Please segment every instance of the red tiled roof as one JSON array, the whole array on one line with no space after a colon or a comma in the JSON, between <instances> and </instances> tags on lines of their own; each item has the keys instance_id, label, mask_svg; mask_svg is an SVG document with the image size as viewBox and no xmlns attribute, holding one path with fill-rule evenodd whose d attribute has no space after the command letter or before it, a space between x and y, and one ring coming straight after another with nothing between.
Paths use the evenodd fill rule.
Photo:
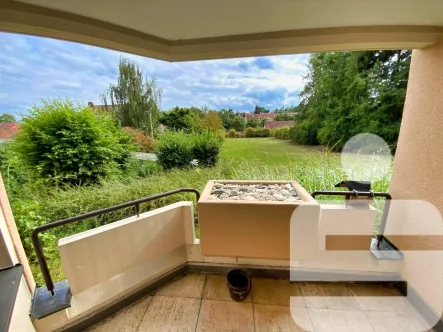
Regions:
<instances>
[{"instance_id":1,"label":"red tiled roof","mask_svg":"<svg viewBox=\"0 0 443 332\"><path fill-rule=\"evenodd\" d=\"M20 124L17 122L8 122L0 124L0 139L10 139L16 136L20 127Z\"/></svg>"},{"instance_id":2,"label":"red tiled roof","mask_svg":"<svg viewBox=\"0 0 443 332\"><path fill-rule=\"evenodd\" d=\"M264 123L264 127L267 128L273 129L278 128L289 126L292 126L294 123L294 121L267 121Z\"/></svg>"}]
</instances>

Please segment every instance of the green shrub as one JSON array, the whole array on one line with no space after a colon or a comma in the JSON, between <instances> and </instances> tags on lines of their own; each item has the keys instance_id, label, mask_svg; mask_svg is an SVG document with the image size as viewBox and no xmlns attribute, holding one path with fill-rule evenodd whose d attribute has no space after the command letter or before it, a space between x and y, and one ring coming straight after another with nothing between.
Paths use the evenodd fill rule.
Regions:
<instances>
[{"instance_id":1,"label":"green shrub","mask_svg":"<svg viewBox=\"0 0 443 332\"><path fill-rule=\"evenodd\" d=\"M158 158L158 163L166 170L177 168L184 168L189 167L193 159L193 143L192 134L188 134L182 131L175 132L166 132L159 138L156 149L156 153Z\"/></svg>"},{"instance_id":2,"label":"green shrub","mask_svg":"<svg viewBox=\"0 0 443 332\"><path fill-rule=\"evenodd\" d=\"M213 133L209 131L205 133L193 134L193 158L197 160L199 166L210 167L215 166L218 161L222 143L217 136Z\"/></svg>"},{"instance_id":3,"label":"green shrub","mask_svg":"<svg viewBox=\"0 0 443 332\"><path fill-rule=\"evenodd\" d=\"M296 124L292 127L291 127L289 135L291 140L297 143L307 145L317 145L319 144L317 136L317 127L314 122L307 120Z\"/></svg>"},{"instance_id":4,"label":"green shrub","mask_svg":"<svg viewBox=\"0 0 443 332\"><path fill-rule=\"evenodd\" d=\"M169 170L173 168L185 168L190 166L192 161L196 159L199 165L206 167L213 166L217 163L223 139L219 134L210 131L189 133L180 131L178 132L168 132L161 136L158 142L156 151L159 163L165 170Z\"/></svg>"},{"instance_id":5,"label":"green shrub","mask_svg":"<svg viewBox=\"0 0 443 332\"><path fill-rule=\"evenodd\" d=\"M270 135L270 129L268 128L247 128L245 134L246 137L269 137Z\"/></svg>"},{"instance_id":6,"label":"green shrub","mask_svg":"<svg viewBox=\"0 0 443 332\"><path fill-rule=\"evenodd\" d=\"M114 122L109 116L95 114L90 107L85 107L79 104L75 104L67 99L53 99L51 100L43 100L41 106L33 106L28 115L23 117L23 123L17 136L14 145L24 162L35 170L42 179L49 180L54 183L63 183L77 185L95 183L108 176L119 172L123 169L130 156L132 145L130 138Z\"/></svg>"},{"instance_id":7,"label":"green shrub","mask_svg":"<svg viewBox=\"0 0 443 332\"><path fill-rule=\"evenodd\" d=\"M235 129L231 129L227 132L226 136L230 138L234 138L236 133L236 130Z\"/></svg>"},{"instance_id":8,"label":"green shrub","mask_svg":"<svg viewBox=\"0 0 443 332\"><path fill-rule=\"evenodd\" d=\"M38 202L29 200L29 201L23 200L25 201L13 202L12 204L12 208L14 212L15 222L27 256L31 261L35 261L36 257L30 236L34 228L48 223L48 220L40 215L40 206ZM44 232L39 235L46 258L51 258L56 253L57 249L53 244L55 237L51 232Z\"/></svg>"},{"instance_id":9,"label":"green shrub","mask_svg":"<svg viewBox=\"0 0 443 332\"><path fill-rule=\"evenodd\" d=\"M290 140L290 127L280 127L282 128L277 128L273 130L272 136L276 138L286 140Z\"/></svg>"}]
</instances>

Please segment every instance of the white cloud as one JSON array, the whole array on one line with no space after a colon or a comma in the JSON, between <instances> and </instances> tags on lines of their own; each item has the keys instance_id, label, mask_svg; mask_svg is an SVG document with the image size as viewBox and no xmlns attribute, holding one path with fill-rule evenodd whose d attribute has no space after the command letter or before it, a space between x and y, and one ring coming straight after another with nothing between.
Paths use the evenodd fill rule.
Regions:
<instances>
[{"instance_id":1,"label":"white cloud","mask_svg":"<svg viewBox=\"0 0 443 332\"><path fill-rule=\"evenodd\" d=\"M124 56L136 62L148 76L154 75L163 91L163 108L167 109L176 105L185 106L201 106L205 104L217 109L224 107L240 111L251 111L256 103L271 108L298 103L298 93L302 88L308 55L297 55L171 63L75 43L43 38L12 34L0 33L0 112L25 113L30 106L39 102L40 98L67 97L84 102L100 103L100 95L117 79L119 57Z\"/></svg>"}]
</instances>

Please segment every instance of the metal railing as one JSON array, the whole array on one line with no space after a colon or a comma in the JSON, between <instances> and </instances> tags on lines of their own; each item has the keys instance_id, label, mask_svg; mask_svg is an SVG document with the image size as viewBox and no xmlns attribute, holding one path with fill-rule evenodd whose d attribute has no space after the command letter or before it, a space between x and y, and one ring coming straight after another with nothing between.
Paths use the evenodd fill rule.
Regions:
<instances>
[{"instance_id":1,"label":"metal railing","mask_svg":"<svg viewBox=\"0 0 443 332\"><path fill-rule=\"evenodd\" d=\"M314 198L319 195L338 196L345 196L347 200L353 197L381 197L385 198L385 203L381 220L377 237L377 246L379 247L380 243L384 237L385 228L392 198L392 197L389 193L369 191L365 192L355 190L351 191L315 191L310 195Z\"/></svg>"},{"instance_id":2,"label":"metal railing","mask_svg":"<svg viewBox=\"0 0 443 332\"><path fill-rule=\"evenodd\" d=\"M84 214L69 218L50 223L37 227L32 231L31 236L32 243L35 251L39 266L46 284L47 289L54 295L54 285L47 263L40 240L38 235L44 231L65 225L81 221L88 218L98 216L110 212L133 206L138 217L140 213L140 204L172 195L187 192L194 193L196 196L196 201L198 202L200 195L199 191L192 188L181 188L175 190L147 197L121 204L89 212Z\"/></svg>"}]
</instances>

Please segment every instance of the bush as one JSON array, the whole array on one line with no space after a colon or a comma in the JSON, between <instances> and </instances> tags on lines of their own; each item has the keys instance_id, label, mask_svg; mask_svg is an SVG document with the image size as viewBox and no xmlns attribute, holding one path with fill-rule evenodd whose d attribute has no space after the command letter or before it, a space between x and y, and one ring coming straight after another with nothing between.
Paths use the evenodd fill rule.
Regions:
<instances>
[{"instance_id":1,"label":"bush","mask_svg":"<svg viewBox=\"0 0 443 332\"><path fill-rule=\"evenodd\" d=\"M208 131L204 132L186 133L182 131L177 132L168 132L161 136L158 143L156 151L159 163L166 171L175 168L183 168L190 167L191 163L194 159L199 163L197 164L206 167L213 166L218 162L218 158L221 148L222 140L217 133Z\"/></svg>"},{"instance_id":2,"label":"bush","mask_svg":"<svg viewBox=\"0 0 443 332\"><path fill-rule=\"evenodd\" d=\"M245 137L245 133L243 132L236 132L235 134L235 138L244 138Z\"/></svg>"},{"instance_id":3,"label":"bush","mask_svg":"<svg viewBox=\"0 0 443 332\"><path fill-rule=\"evenodd\" d=\"M280 139L288 140L292 139L290 137L290 127L280 127L282 128L278 128L274 129L273 133L273 137Z\"/></svg>"},{"instance_id":4,"label":"bush","mask_svg":"<svg viewBox=\"0 0 443 332\"><path fill-rule=\"evenodd\" d=\"M155 149L155 140L150 137L145 135L141 130L132 128L130 127L124 127L123 129L131 138L133 144L138 148L137 150L141 152L152 153Z\"/></svg>"},{"instance_id":5,"label":"bush","mask_svg":"<svg viewBox=\"0 0 443 332\"><path fill-rule=\"evenodd\" d=\"M182 168L189 167L193 158L193 141L190 136L193 134L188 134L182 131L175 132L166 132L159 138L156 149L156 153L158 158L158 162L165 170L169 170L173 168Z\"/></svg>"},{"instance_id":6,"label":"bush","mask_svg":"<svg viewBox=\"0 0 443 332\"><path fill-rule=\"evenodd\" d=\"M198 166L211 167L217 164L220 151L221 147L221 142L215 134L211 132L205 132L207 133L195 134L193 136L193 156L198 162Z\"/></svg>"},{"instance_id":7,"label":"bush","mask_svg":"<svg viewBox=\"0 0 443 332\"><path fill-rule=\"evenodd\" d=\"M234 138L236 136L236 132L235 129L231 129L227 132L226 136L230 138Z\"/></svg>"},{"instance_id":8,"label":"bush","mask_svg":"<svg viewBox=\"0 0 443 332\"><path fill-rule=\"evenodd\" d=\"M317 127L313 121L306 120L296 124L292 127L291 127L289 135L291 140L297 143L305 145L317 145L319 144L317 136Z\"/></svg>"},{"instance_id":9,"label":"bush","mask_svg":"<svg viewBox=\"0 0 443 332\"><path fill-rule=\"evenodd\" d=\"M43 100L41 107L33 106L28 115L23 117L23 123L14 144L16 149L25 163L34 169L41 178L57 183L63 183L76 185L94 183L110 175L121 172L129 158L132 147L129 136L124 133L114 122L112 118L106 115L96 115L90 107L74 103L67 99L53 99L51 100Z\"/></svg>"},{"instance_id":10,"label":"bush","mask_svg":"<svg viewBox=\"0 0 443 332\"><path fill-rule=\"evenodd\" d=\"M247 128L245 134L246 137L269 137L270 135L270 129L268 128Z\"/></svg>"}]
</instances>

